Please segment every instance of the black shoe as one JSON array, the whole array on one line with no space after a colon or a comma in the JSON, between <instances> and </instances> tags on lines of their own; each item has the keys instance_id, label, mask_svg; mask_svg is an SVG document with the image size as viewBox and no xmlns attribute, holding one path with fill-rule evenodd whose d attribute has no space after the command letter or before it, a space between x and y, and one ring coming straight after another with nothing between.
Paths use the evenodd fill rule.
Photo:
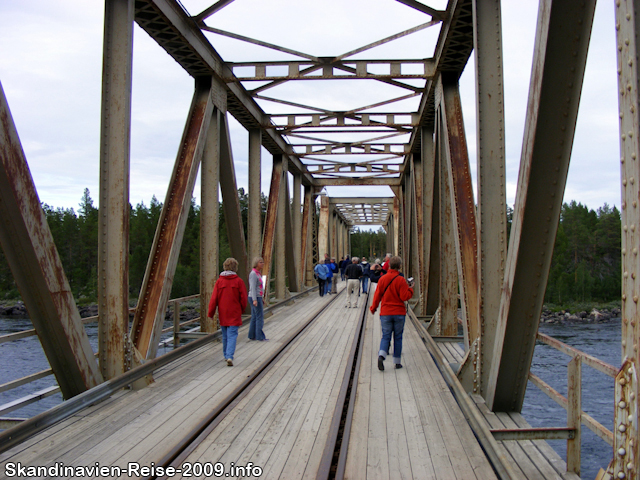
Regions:
<instances>
[{"instance_id":1,"label":"black shoe","mask_svg":"<svg viewBox=\"0 0 640 480\"><path fill-rule=\"evenodd\" d=\"M383 363L385 359L381 356L379 356L378 359L378 368L380 371L384 371L384 363Z\"/></svg>"},{"instance_id":2,"label":"black shoe","mask_svg":"<svg viewBox=\"0 0 640 480\"><path fill-rule=\"evenodd\" d=\"M395 364L395 368L398 369L399 369L403 368L402 364Z\"/></svg>"}]
</instances>

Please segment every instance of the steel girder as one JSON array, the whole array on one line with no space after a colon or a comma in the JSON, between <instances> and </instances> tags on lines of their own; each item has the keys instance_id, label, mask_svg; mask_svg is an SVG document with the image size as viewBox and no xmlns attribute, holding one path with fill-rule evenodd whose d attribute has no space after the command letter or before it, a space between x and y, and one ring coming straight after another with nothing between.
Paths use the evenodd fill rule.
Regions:
<instances>
[{"instance_id":1,"label":"steel girder","mask_svg":"<svg viewBox=\"0 0 640 480\"><path fill-rule=\"evenodd\" d=\"M510 238L492 359L486 393L487 405L494 411L521 411L546 287L570 158L595 6L595 1L586 1L578 5L572 2L546 0L540 3L533 68L513 222Z\"/></svg>"},{"instance_id":2,"label":"steel girder","mask_svg":"<svg viewBox=\"0 0 640 480\"><path fill-rule=\"evenodd\" d=\"M212 100L212 91L219 87L209 78L203 78L197 82L191 107L164 204L156 231L135 314L131 334L136 362L142 362L156 356L160 336L185 228L197 173L207 137L207 132L214 107Z\"/></svg>"},{"instance_id":3,"label":"steel girder","mask_svg":"<svg viewBox=\"0 0 640 480\"><path fill-rule=\"evenodd\" d=\"M247 254L246 244L238 193L234 164L229 131L226 116L226 114L220 117L222 122L221 126L220 189L222 194L226 225L231 253L234 258L238 261L238 275L245 283L248 287L248 278L250 269Z\"/></svg>"},{"instance_id":4,"label":"steel girder","mask_svg":"<svg viewBox=\"0 0 640 480\"><path fill-rule=\"evenodd\" d=\"M200 220L200 319L201 332L212 333L218 329L217 318L209 318L207 314L209 301L219 274L219 196L222 116L223 112L215 107L210 121L201 162L201 197Z\"/></svg>"},{"instance_id":5,"label":"steel girder","mask_svg":"<svg viewBox=\"0 0 640 480\"><path fill-rule=\"evenodd\" d=\"M64 397L69 398L101 383L103 379L96 361L67 280L35 187L3 90L0 84L0 242L28 312Z\"/></svg>"},{"instance_id":6,"label":"steel girder","mask_svg":"<svg viewBox=\"0 0 640 480\"><path fill-rule=\"evenodd\" d=\"M129 331L129 226L130 204L129 198L130 174L131 94L132 82L133 36L134 7L133 0L105 1L101 128L99 217L98 234L99 243L98 250L98 352L100 369L104 379L111 379L127 370L127 338Z\"/></svg>"},{"instance_id":7,"label":"steel girder","mask_svg":"<svg viewBox=\"0 0 640 480\"><path fill-rule=\"evenodd\" d=\"M638 253L640 246L640 151L640 132L638 115L640 111L640 73L638 61L640 42L638 35L640 28L640 1L616 1L616 31L619 96L620 140L621 147L622 233L622 356L625 360L616 378L615 415L614 458L609 472L615 477L622 478L621 473L629 478L638 478L639 465L638 446L640 431L637 424L638 410L638 373L640 369L638 346L640 342L640 310L638 304L640 296L640 259ZM634 403L632 395L636 396Z\"/></svg>"},{"instance_id":8,"label":"steel girder","mask_svg":"<svg viewBox=\"0 0 640 480\"><path fill-rule=\"evenodd\" d=\"M279 198L281 194L281 184L283 181L284 170L283 165L283 159L281 155L274 155L273 159L271 180L264 229L262 245L262 256L264 261L263 274L268 279L264 288L264 295L267 302L269 301L269 280L271 277L271 268L276 229L276 223L278 215L278 210Z\"/></svg>"},{"instance_id":9,"label":"steel girder","mask_svg":"<svg viewBox=\"0 0 640 480\"><path fill-rule=\"evenodd\" d=\"M477 130L478 200L477 216L479 233L478 254L478 265L481 306L480 314L481 340L479 347L479 358L475 359L481 375L474 375L474 388L484 395L488 381L488 369L483 366L492 364L492 358L507 249L505 148L504 125L504 104L500 0L482 1L474 0L474 46L476 73ZM470 356L460 372L477 370Z\"/></svg>"}]
</instances>

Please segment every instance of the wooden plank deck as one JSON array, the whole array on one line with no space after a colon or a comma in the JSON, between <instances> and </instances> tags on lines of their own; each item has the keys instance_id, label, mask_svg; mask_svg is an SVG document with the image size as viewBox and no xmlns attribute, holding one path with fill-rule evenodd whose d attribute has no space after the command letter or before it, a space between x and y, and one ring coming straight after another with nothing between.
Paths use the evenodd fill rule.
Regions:
<instances>
[{"instance_id":1,"label":"wooden plank deck","mask_svg":"<svg viewBox=\"0 0 640 480\"><path fill-rule=\"evenodd\" d=\"M211 343L156 371L154 384L140 390L123 390L102 402L85 409L0 455L0 479L6 477L5 464L12 462L28 466L51 466L60 462L70 466L127 466L133 461L145 466L159 461L216 406L220 404L300 326L335 297L313 294L279 310L264 323L269 342L248 342L246 326L241 328L233 368L226 367L219 342ZM345 470L346 479L406 478L467 480L497 478L427 349L410 321L406 321L402 359L404 368L396 370L389 358L384 373L376 368L381 333L379 316L367 314L359 375ZM358 309L345 309L345 300L341 295L328 310L278 357L275 367L267 371L247 395L236 401L232 409L182 462L218 462L226 467L251 465L261 467L261 478L315 478L322 458L360 314L366 306L363 301ZM576 479L575 475L562 474L564 464L544 441L502 443L506 456L518 465L523 478ZM484 408L485 419L496 428L527 426L520 415L493 414ZM445 347L449 360L460 359L460 346L446 343ZM484 405L476 399L481 412Z\"/></svg>"},{"instance_id":2,"label":"wooden plank deck","mask_svg":"<svg viewBox=\"0 0 640 480\"><path fill-rule=\"evenodd\" d=\"M496 479L495 474L432 359L410 321L406 321L403 338L402 369L394 369L390 357L385 363L385 372L378 371L377 360L381 335L379 315L367 317L362 364L360 372L345 473L345 478L356 479L414 478L419 479Z\"/></svg>"},{"instance_id":3,"label":"wooden plank deck","mask_svg":"<svg viewBox=\"0 0 640 480\"><path fill-rule=\"evenodd\" d=\"M135 391L125 390L98 404L87 408L0 455L0 478L4 478L6 462L20 462L24 465L50 466L62 461L65 465L93 465L97 460L102 465L115 465L126 467L129 461L148 465L163 457L178 438L199 423L210 410L233 391L252 372L302 323L311 317L333 297L319 297L316 293L290 306L283 307L265 321L265 332L270 342L249 342L247 336L248 326L241 327L233 367L226 367L220 342L211 343L157 371L154 376L155 382L147 388Z\"/></svg>"}]
</instances>

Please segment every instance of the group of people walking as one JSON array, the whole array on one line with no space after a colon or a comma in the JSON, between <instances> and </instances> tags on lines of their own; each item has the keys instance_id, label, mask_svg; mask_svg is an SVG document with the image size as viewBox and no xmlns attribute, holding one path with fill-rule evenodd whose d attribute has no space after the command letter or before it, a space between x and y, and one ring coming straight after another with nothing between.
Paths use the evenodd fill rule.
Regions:
<instances>
[{"instance_id":1,"label":"group of people walking","mask_svg":"<svg viewBox=\"0 0 640 480\"><path fill-rule=\"evenodd\" d=\"M239 328L242 324L241 314L246 310L247 303L251 301L251 317L248 336L249 340L268 341L263 331L264 320L263 305L264 287L261 274L264 263L263 257L256 257L253 261L252 270L249 276L249 290L248 294L243 280L237 275L238 263L236 259L232 258L226 259L223 265L223 270L215 284L208 308L208 318L213 319L217 308L221 332L224 358L228 366L233 366L233 361L237 340Z\"/></svg>"},{"instance_id":2,"label":"group of people walking","mask_svg":"<svg viewBox=\"0 0 640 480\"><path fill-rule=\"evenodd\" d=\"M360 293L368 293L369 282L378 284L370 309L374 315L380 305L380 315L382 335L378 357L378 369L383 371L386 358L393 338L393 361L396 369L402 368L401 359L402 341L406 312L405 302L413 297L413 279L405 279L401 272L402 266L402 259L398 256L386 255L382 263L378 258L372 266L364 256L361 261L358 257L344 257L337 266L334 258L330 259L325 253L325 261L317 264L314 269L314 275L318 282L320 297L331 292L331 285L335 288L334 277L339 267L341 279L347 281L347 293L346 308L357 308Z\"/></svg>"},{"instance_id":3,"label":"group of people walking","mask_svg":"<svg viewBox=\"0 0 640 480\"><path fill-rule=\"evenodd\" d=\"M378 369L383 371L393 337L393 362L396 369L401 368L402 341L406 312L405 302L413 296L413 278L405 279L402 273L402 259L398 256L386 255L383 264L378 259L371 267L363 256L362 261L357 257L342 259L339 265L325 253L325 260L314 267L314 275L318 281L320 296L336 293L337 272L340 272L340 278L347 281L347 308L357 308L360 292L367 293L369 280L378 284L370 308L371 313L375 314L379 305L382 335L378 356ZM239 328L242 324L242 314L250 301L251 309L251 317L248 336L249 340L268 341L263 331L264 320L263 305L264 287L261 273L265 262L260 256L253 260L252 270L249 276L249 291L248 295L244 282L237 274L238 262L233 258L226 259L223 265L224 270L215 284L208 308L208 318L212 319L218 309L222 340L224 358L228 366L232 366L237 342Z\"/></svg>"}]
</instances>

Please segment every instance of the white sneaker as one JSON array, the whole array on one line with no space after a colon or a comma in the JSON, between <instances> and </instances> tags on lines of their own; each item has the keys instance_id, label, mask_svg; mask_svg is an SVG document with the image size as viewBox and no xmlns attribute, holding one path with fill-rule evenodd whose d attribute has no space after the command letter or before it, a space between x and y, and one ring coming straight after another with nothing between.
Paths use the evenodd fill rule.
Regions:
<instances>
[{"instance_id":1,"label":"white sneaker","mask_svg":"<svg viewBox=\"0 0 640 480\"><path fill-rule=\"evenodd\" d=\"M231 358L227 358L229 359L226 359L227 366L233 366L233 363Z\"/></svg>"}]
</instances>

